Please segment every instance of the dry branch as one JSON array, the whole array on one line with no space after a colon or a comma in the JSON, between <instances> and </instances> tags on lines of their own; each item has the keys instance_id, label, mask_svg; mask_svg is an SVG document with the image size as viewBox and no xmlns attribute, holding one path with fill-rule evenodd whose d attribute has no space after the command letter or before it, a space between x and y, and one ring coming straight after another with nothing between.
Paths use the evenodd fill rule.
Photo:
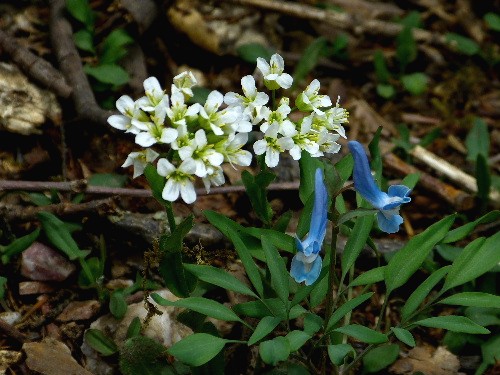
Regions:
<instances>
[{"instance_id":1,"label":"dry branch","mask_svg":"<svg viewBox=\"0 0 500 375\"><path fill-rule=\"evenodd\" d=\"M72 98L74 103L77 114L83 119L86 119L96 123L107 123L107 118L115 112L103 110L97 103L86 75L83 70L83 68L79 54L74 44L72 28L69 22L64 18L65 0L50 0L50 32L52 45L63 73L73 90Z\"/></svg>"},{"instance_id":2,"label":"dry branch","mask_svg":"<svg viewBox=\"0 0 500 375\"><path fill-rule=\"evenodd\" d=\"M63 75L57 70L47 61L40 57L34 54L26 48L18 44L13 37L0 30L0 48L10 55L13 62L17 64L28 76L32 78L57 95L66 98L70 96L72 92L72 89L66 82Z\"/></svg>"}]
</instances>

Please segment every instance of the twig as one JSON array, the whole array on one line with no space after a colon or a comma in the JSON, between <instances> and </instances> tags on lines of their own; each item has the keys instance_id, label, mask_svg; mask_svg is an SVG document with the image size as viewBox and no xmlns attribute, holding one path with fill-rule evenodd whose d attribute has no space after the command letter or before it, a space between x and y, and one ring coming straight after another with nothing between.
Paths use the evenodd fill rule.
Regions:
<instances>
[{"instance_id":1,"label":"twig","mask_svg":"<svg viewBox=\"0 0 500 375\"><path fill-rule=\"evenodd\" d=\"M434 193L450 204L459 211L463 211L471 209L474 205L474 197L462 191L457 189L452 186L441 181L436 178L429 175L406 163L394 154L390 152L383 155L383 162L391 169L403 174L407 174L416 173L420 174L419 184L424 188Z\"/></svg>"},{"instance_id":2,"label":"twig","mask_svg":"<svg viewBox=\"0 0 500 375\"><path fill-rule=\"evenodd\" d=\"M107 111L99 107L97 103L87 77L84 72L80 57L76 48L73 42L72 29L70 24L64 17L63 11L65 7L65 0L50 0L50 32L52 45L62 71L68 82L73 89L72 97L77 114L82 118L97 123L107 123L107 118L115 112Z\"/></svg>"},{"instance_id":3,"label":"twig","mask_svg":"<svg viewBox=\"0 0 500 375\"><path fill-rule=\"evenodd\" d=\"M475 178L467 174L455 166L433 153L418 145L410 151L411 155L421 162L433 169L441 173L459 185L472 192L477 192L477 182ZM496 190L492 190L489 195L490 200L496 205L500 205L500 193Z\"/></svg>"},{"instance_id":4,"label":"twig","mask_svg":"<svg viewBox=\"0 0 500 375\"><path fill-rule=\"evenodd\" d=\"M4 333L8 336L11 337L17 341L21 343L25 343L27 340L26 336L13 326L0 319L0 331Z\"/></svg>"},{"instance_id":5,"label":"twig","mask_svg":"<svg viewBox=\"0 0 500 375\"><path fill-rule=\"evenodd\" d=\"M64 202L62 203L44 206L30 206L8 205L0 206L0 214L4 216L6 221L11 222L18 222L34 219L38 213L43 211L50 212L58 216L62 216L100 211L115 212L117 197L113 197L100 200L95 200L78 204Z\"/></svg>"},{"instance_id":6,"label":"twig","mask_svg":"<svg viewBox=\"0 0 500 375\"><path fill-rule=\"evenodd\" d=\"M254 7L284 14L299 18L328 23L337 28L352 31L359 34L364 32L389 36L397 36L401 31L403 26L395 23L372 19L364 19L353 14L328 11L303 4L274 0L218 0L234 4ZM413 28L413 35L415 40L449 46L444 36L437 34L418 28Z\"/></svg>"},{"instance_id":7,"label":"twig","mask_svg":"<svg viewBox=\"0 0 500 375\"><path fill-rule=\"evenodd\" d=\"M53 182L31 181L0 180L0 191L10 191L14 190L27 191L44 191L55 190L59 191L80 193L109 195L128 196L147 198L151 198L152 194L150 190L142 189L118 188L113 188L98 186L87 186L86 180L79 180L67 182ZM208 194L204 188L197 188L196 192L198 196L223 194L245 192L245 187L240 185L232 186L212 187ZM299 188L299 182L286 182L282 183L276 183L270 184L268 190L271 191L296 190Z\"/></svg>"},{"instance_id":8,"label":"twig","mask_svg":"<svg viewBox=\"0 0 500 375\"><path fill-rule=\"evenodd\" d=\"M66 98L70 96L72 92L72 89L66 82L63 75L57 70L47 61L40 57L34 54L26 48L18 44L13 37L0 30L0 45L1 49L8 53L14 62L30 77L34 79L48 89L52 91L57 95Z\"/></svg>"}]
</instances>

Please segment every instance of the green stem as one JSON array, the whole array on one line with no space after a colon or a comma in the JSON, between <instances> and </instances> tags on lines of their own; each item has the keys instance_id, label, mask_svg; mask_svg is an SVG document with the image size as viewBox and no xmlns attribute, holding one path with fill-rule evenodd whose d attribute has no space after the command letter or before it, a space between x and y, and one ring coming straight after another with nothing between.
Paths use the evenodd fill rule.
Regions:
<instances>
[{"instance_id":1,"label":"green stem","mask_svg":"<svg viewBox=\"0 0 500 375\"><path fill-rule=\"evenodd\" d=\"M167 202L163 205L165 205L166 212L169 225L170 233L172 233L175 231L176 227L175 218L173 210L172 203L171 202Z\"/></svg>"},{"instance_id":2,"label":"green stem","mask_svg":"<svg viewBox=\"0 0 500 375\"><path fill-rule=\"evenodd\" d=\"M335 272L337 255L336 254L336 244L339 230L334 221L332 228L332 237L330 249L330 260L328 276L328 288L326 304L325 321L325 329L329 318L331 316L334 307L333 292L335 282ZM334 215L335 219L339 216L335 211Z\"/></svg>"},{"instance_id":3,"label":"green stem","mask_svg":"<svg viewBox=\"0 0 500 375\"><path fill-rule=\"evenodd\" d=\"M379 330L381 327L382 320L383 320L385 315L385 311L387 307L389 299L389 294L390 293L386 294L379 316L375 329L375 330Z\"/></svg>"}]
</instances>

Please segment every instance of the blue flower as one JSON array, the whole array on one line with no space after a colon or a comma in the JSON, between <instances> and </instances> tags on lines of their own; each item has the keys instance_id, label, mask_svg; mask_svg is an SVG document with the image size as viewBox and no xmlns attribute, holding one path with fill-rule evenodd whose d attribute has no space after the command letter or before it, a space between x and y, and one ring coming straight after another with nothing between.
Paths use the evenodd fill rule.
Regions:
<instances>
[{"instance_id":1,"label":"blue flower","mask_svg":"<svg viewBox=\"0 0 500 375\"><path fill-rule=\"evenodd\" d=\"M403 218L399 214L399 209L402 204L410 202L411 198L409 196L411 189L403 185L396 185L390 186L387 193L381 191L375 182L371 172L367 156L361 144L356 141L349 141L348 146L354 158L354 171L353 176L355 189L375 208L378 210L377 217L379 228L386 233L396 233L403 222Z\"/></svg>"},{"instance_id":2,"label":"blue flower","mask_svg":"<svg viewBox=\"0 0 500 375\"><path fill-rule=\"evenodd\" d=\"M311 285L318 279L322 266L322 260L319 254L326 234L328 201L328 197L326 187L324 183L322 170L318 168L315 174L315 198L310 225L310 229L306 239L301 241L296 237L296 243L298 251L295 255L292 260L290 272L291 276L299 283L305 281L305 285Z\"/></svg>"}]
</instances>

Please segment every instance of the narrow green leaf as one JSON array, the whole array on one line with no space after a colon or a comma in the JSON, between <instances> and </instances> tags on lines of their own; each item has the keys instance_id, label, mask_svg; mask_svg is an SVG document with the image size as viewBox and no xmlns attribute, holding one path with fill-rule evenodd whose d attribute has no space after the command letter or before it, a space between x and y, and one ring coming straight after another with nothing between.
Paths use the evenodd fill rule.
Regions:
<instances>
[{"instance_id":1,"label":"narrow green leaf","mask_svg":"<svg viewBox=\"0 0 500 375\"><path fill-rule=\"evenodd\" d=\"M250 227L243 228L244 232L260 240L263 235L270 241L270 243L274 246L290 253L295 253L295 241L293 237L285 233L279 232L275 230L271 229Z\"/></svg>"},{"instance_id":2,"label":"narrow green leaf","mask_svg":"<svg viewBox=\"0 0 500 375\"><path fill-rule=\"evenodd\" d=\"M304 207L300 215L299 220L297 225L296 234L298 238L304 238L309 231L312 214L312 212L314 205L314 201L315 197L312 192L304 205Z\"/></svg>"},{"instance_id":3,"label":"narrow green leaf","mask_svg":"<svg viewBox=\"0 0 500 375\"><path fill-rule=\"evenodd\" d=\"M390 365L395 362L399 355L399 345L395 344L388 344L383 346L375 348L369 351L363 358L363 372L372 373L378 372L384 369Z\"/></svg>"},{"instance_id":4,"label":"narrow green leaf","mask_svg":"<svg viewBox=\"0 0 500 375\"><path fill-rule=\"evenodd\" d=\"M259 346L259 352L260 356L265 363L275 366L278 362L284 361L289 357L290 353L290 344L288 340L283 336L279 336L271 340L261 342Z\"/></svg>"},{"instance_id":5,"label":"narrow green leaf","mask_svg":"<svg viewBox=\"0 0 500 375\"><path fill-rule=\"evenodd\" d=\"M382 84L387 84L390 79L391 79L391 75L387 67L384 56L382 51L378 50L376 51L375 51L373 60L374 62L375 73L378 81Z\"/></svg>"},{"instance_id":6,"label":"narrow green leaf","mask_svg":"<svg viewBox=\"0 0 500 375\"><path fill-rule=\"evenodd\" d=\"M320 330L323 324L323 319L319 316L315 314L311 313L309 313L304 316L304 332L305 332L312 336L313 335Z\"/></svg>"},{"instance_id":7,"label":"narrow green leaf","mask_svg":"<svg viewBox=\"0 0 500 375\"><path fill-rule=\"evenodd\" d=\"M166 183L165 177L159 175L156 169L152 164L148 163L144 170L144 174L152 191L154 198L162 204L165 205L166 201L162 198L162 192ZM170 202L167 203L170 204Z\"/></svg>"},{"instance_id":8,"label":"narrow green leaf","mask_svg":"<svg viewBox=\"0 0 500 375\"><path fill-rule=\"evenodd\" d=\"M368 216L372 215L373 216L378 211L374 209L360 208L353 210L349 211L344 214L340 215L336 225L340 225L348 221L358 217Z\"/></svg>"},{"instance_id":9,"label":"narrow green leaf","mask_svg":"<svg viewBox=\"0 0 500 375\"><path fill-rule=\"evenodd\" d=\"M349 353L352 358L357 354L353 347L349 344L336 344L334 345L328 345L328 355L332 363L338 366L343 364L345 358Z\"/></svg>"},{"instance_id":10,"label":"narrow green leaf","mask_svg":"<svg viewBox=\"0 0 500 375\"><path fill-rule=\"evenodd\" d=\"M385 281L387 289L387 295L395 289L405 284L408 280L418 269L427 257L430 252L438 242L442 240L448 232L455 219L455 215L451 215L432 225L423 232L415 236L400 250L391 258L385 270Z\"/></svg>"},{"instance_id":11,"label":"narrow green leaf","mask_svg":"<svg viewBox=\"0 0 500 375\"><path fill-rule=\"evenodd\" d=\"M490 143L490 138L487 125L485 121L481 118L475 117L473 121L472 127L467 136L465 142L467 149L467 160L474 162L481 153L487 159L489 155Z\"/></svg>"},{"instance_id":12,"label":"narrow green leaf","mask_svg":"<svg viewBox=\"0 0 500 375\"><path fill-rule=\"evenodd\" d=\"M250 337L248 341L248 346L253 345L262 339L275 329L275 327L280 323L281 319L277 317L265 316L267 317L263 317L256 327L253 333Z\"/></svg>"},{"instance_id":13,"label":"narrow green leaf","mask_svg":"<svg viewBox=\"0 0 500 375\"><path fill-rule=\"evenodd\" d=\"M125 184L128 178L126 176L113 173L98 173L90 176L87 182L89 186L102 186L118 188L124 187Z\"/></svg>"},{"instance_id":14,"label":"narrow green leaf","mask_svg":"<svg viewBox=\"0 0 500 375\"><path fill-rule=\"evenodd\" d=\"M350 336L360 341L370 344L380 344L388 341L388 337L384 334L363 326L354 324L337 328L332 331L339 332L346 335Z\"/></svg>"},{"instance_id":15,"label":"narrow green leaf","mask_svg":"<svg viewBox=\"0 0 500 375\"><path fill-rule=\"evenodd\" d=\"M424 93L427 89L429 79L427 75L423 73L419 72L414 73L401 76L401 81L405 89L413 95L420 95Z\"/></svg>"},{"instance_id":16,"label":"narrow green leaf","mask_svg":"<svg viewBox=\"0 0 500 375\"><path fill-rule=\"evenodd\" d=\"M322 168L322 163L319 158L315 158L305 151L303 151L301 155L301 159L299 160L300 172L300 178L299 197L304 205L314 191L315 178L316 168Z\"/></svg>"},{"instance_id":17,"label":"narrow green leaf","mask_svg":"<svg viewBox=\"0 0 500 375\"><path fill-rule=\"evenodd\" d=\"M417 346L414 338L410 331L407 330L402 328L395 327L391 327L390 329L398 339L399 340L409 346L413 347Z\"/></svg>"},{"instance_id":18,"label":"narrow green leaf","mask_svg":"<svg viewBox=\"0 0 500 375\"><path fill-rule=\"evenodd\" d=\"M454 229L449 232L441 242L445 244L455 242L460 240L464 238L472 232L478 225L490 223L500 219L500 210L496 210L488 213L479 218L460 227Z\"/></svg>"},{"instance_id":19,"label":"narrow green leaf","mask_svg":"<svg viewBox=\"0 0 500 375\"><path fill-rule=\"evenodd\" d=\"M470 306L490 308L496 308L500 309L500 296L495 295L487 293L477 292L461 292L448 297L438 302L444 304L466 306Z\"/></svg>"},{"instance_id":20,"label":"narrow green leaf","mask_svg":"<svg viewBox=\"0 0 500 375\"><path fill-rule=\"evenodd\" d=\"M230 341L204 333L196 333L186 337L168 349L168 353L189 366L200 366L206 363L216 356L224 347L227 342Z\"/></svg>"},{"instance_id":21,"label":"narrow green leaf","mask_svg":"<svg viewBox=\"0 0 500 375\"><path fill-rule=\"evenodd\" d=\"M47 212L39 212L37 215L42 224L44 230L48 238L52 244L65 254L67 255L70 260L83 259L87 256L89 252L80 250L77 244L74 240L63 222L51 213Z\"/></svg>"},{"instance_id":22,"label":"narrow green leaf","mask_svg":"<svg viewBox=\"0 0 500 375\"><path fill-rule=\"evenodd\" d=\"M408 64L415 60L417 56L417 46L413 35L412 26L405 26L396 38L396 56L399 62L401 72L404 72Z\"/></svg>"},{"instance_id":23,"label":"narrow green leaf","mask_svg":"<svg viewBox=\"0 0 500 375\"><path fill-rule=\"evenodd\" d=\"M328 41L325 37L319 37L312 42L303 52L300 58L295 67L293 75L294 86L301 82L314 68L317 64L320 57L327 47Z\"/></svg>"},{"instance_id":24,"label":"narrow green leaf","mask_svg":"<svg viewBox=\"0 0 500 375\"><path fill-rule=\"evenodd\" d=\"M349 285L350 286L356 286L373 284L379 282L383 280L385 275L385 267L387 266L383 266L375 268L374 268L365 272L361 274L352 281Z\"/></svg>"},{"instance_id":25,"label":"narrow green leaf","mask_svg":"<svg viewBox=\"0 0 500 375\"><path fill-rule=\"evenodd\" d=\"M102 51L99 60L101 64L112 64L117 62L127 54L127 49L126 47L134 42L134 39L123 29L114 29L104 40L101 46L100 50Z\"/></svg>"},{"instance_id":26,"label":"narrow green leaf","mask_svg":"<svg viewBox=\"0 0 500 375\"><path fill-rule=\"evenodd\" d=\"M38 228L29 234L16 239L8 245L4 247L0 246L1 260L3 264L9 263L11 257L20 253L25 250L35 242L38 237L40 233L40 228Z\"/></svg>"},{"instance_id":27,"label":"narrow green leaf","mask_svg":"<svg viewBox=\"0 0 500 375\"><path fill-rule=\"evenodd\" d=\"M478 153L476 163L475 174L477 185L477 195L483 202L487 202L488 200L491 187L491 177L487 160L485 156Z\"/></svg>"},{"instance_id":28,"label":"narrow green leaf","mask_svg":"<svg viewBox=\"0 0 500 375\"><path fill-rule=\"evenodd\" d=\"M130 323L128 328L126 337L129 339L133 337L139 336L142 328L141 323L141 321L139 317L134 317Z\"/></svg>"},{"instance_id":29,"label":"narrow green leaf","mask_svg":"<svg viewBox=\"0 0 500 375\"><path fill-rule=\"evenodd\" d=\"M448 330L448 331L475 334L488 334L491 332L489 330L475 323L467 317L461 316L456 316L451 315L447 316L438 316L420 320L413 323L415 325L417 325L434 328L440 328Z\"/></svg>"},{"instance_id":30,"label":"narrow green leaf","mask_svg":"<svg viewBox=\"0 0 500 375\"><path fill-rule=\"evenodd\" d=\"M267 187L276 177L272 172L261 171L258 175L254 176L249 171L243 171L241 175L243 184L245 185L246 192L249 199L255 212L261 221L267 224L270 224L273 213L270 205L267 199Z\"/></svg>"},{"instance_id":31,"label":"narrow green leaf","mask_svg":"<svg viewBox=\"0 0 500 375\"><path fill-rule=\"evenodd\" d=\"M7 284L7 278L0 276L0 300L3 300L5 296L5 292Z\"/></svg>"},{"instance_id":32,"label":"narrow green leaf","mask_svg":"<svg viewBox=\"0 0 500 375\"><path fill-rule=\"evenodd\" d=\"M120 66L115 64L104 64L95 66L85 65L84 70L86 74L94 78L98 81L102 83L109 84L116 86L120 86L125 84L129 81L130 77L128 73Z\"/></svg>"},{"instance_id":33,"label":"narrow green leaf","mask_svg":"<svg viewBox=\"0 0 500 375\"><path fill-rule=\"evenodd\" d=\"M255 64L258 58L260 57L268 61L269 61L273 53L269 48L261 44L257 43L247 43L249 44L244 44L238 47L236 51L239 57L245 61L250 63Z\"/></svg>"},{"instance_id":34,"label":"narrow green leaf","mask_svg":"<svg viewBox=\"0 0 500 375\"><path fill-rule=\"evenodd\" d=\"M97 329L89 329L84 333L84 338L87 344L95 350L104 356L112 355L118 351L118 348L114 342L101 331Z\"/></svg>"},{"instance_id":35,"label":"narrow green leaf","mask_svg":"<svg viewBox=\"0 0 500 375\"><path fill-rule=\"evenodd\" d=\"M151 296L155 302L163 306L173 306L186 308L216 319L228 321L241 321L234 311L222 304L213 300L202 297L191 297L180 299L176 301L170 301L162 297L156 293L152 293Z\"/></svg>"},{"instance_id":36,"label":"narrow green leaf","mask_svg":"<svg viewBox=\"0 0 500 375\"><path fill-rule=\"evenodd\" d=\"M452 288L472 280L480 276L488 271L500 262L500 251L498 251L498 245L500 242L500 232L498 232L487 239L479 238L467 245L454 261L446 279L443 291L446 291Z\"/></svg>"},{"instance_id":37,"label":"narrow green leaf","mask_svg":"<svg viewBox=\"0 0 500 375\"><path fill-rule=\"evenodd\" d=\"M262 237L262 244L266 257L266 262L271 274L271 280L273 288L277 294L280 299L287 305L288 304L289 288L289 275L284 262L281 256L276 248L272 244L268 238L264 234Z\"/></svg>"},{"instance_id":38,"label":"narrow green leaf","mask_svg":"<svg viewBox=\"0 0 500 375\"><path fill-rule=\"evenodd\" d=\"M352 231L352 235L349 237L343 252L342 255L341 265L342 271L342 277L345 277L349 270L354 264L357 258L361 252L365 245L372 227L374 219L373 215L369 216L365 216L358 218L356 222Z\"/></svg>"},{"instance_id":39,"label":"narrow green leaf","mask_svg":"<svg viewBox=\"0 0 500 375\"><path fill-rule=\"evenodd\" d=\"M480 47L475 41L471 39L455 33L447 33L445 36L447 42L454 48L458 51L466 55L471 56L476 54L480 51Z\"/></svg>"},{"instance_id":40,"label":"narrow green leaf","mask_svg":"<svg viewBox=\"0 0 500 375\"><path fill-rule=\"evenodd\" d=\"M430 275L428 277L424 282L420 284L410 296L404 305L401 310L401 316L403 321L406 321L413 312L416 311L419 306L430 293L437 284L438 282L442 280L449 270L450 270L451 266L446 266L437 270Z\"/></svg>"},{"instance_id":41,"label":"narrow green leaf","mask_svg":"<svg viewBox=\"0 0 500 375\"><path fill-rule=\"evenodd\" d=\"M66 8L71 15L76 19L82 23L91 31L94 27L94 14L91 8L88 0L66 0Z\"/></svg>"},{"instance_id":42,"label":"narrow green leaf","mask_svg":"<svg viewBox=\"0 0 500 375\"><path fill-rule=\"evenodd\" d=\"M80 50L92 53L95 53L95 50L93 42L93 34L89 31L85 29L83 29L73 34L73 39L76 46Z\"/></svg>"},{"instance_id":43,"label":"narrow green leaf","mask_svg":"<svg viewBox=\"0 0 500 375\"><path fill-rule=\"evenodd\" d=\"M330 332L334 328L335 324L339 322L346 314L354 310L358 306L370 298L373 294L373 292L369 292L356 297L348 301L336 309L331 316L329 320L327 325L326 332Z\"/></svg>"},{"instance_id":44,"label":"narrow green leaf","mask_svg":"<svg viewBox=\"0 0 500 375\"><path fill-rule=\"evenodd\" d=\"M245 284L224 270L214 267L206 265L184 264L185 268L199 279L203 281L237 293L251 296L257 298L257 295Z\"/></svg>"},{"instance_id":45,"label":"narrow green leaf","mask_svg":"<svg viewBox=\"0 0 500 375\"><path fill-rule=\"evenodd\" d=\"M285 337L289 341L290 347L290 352L294 352L301 348L311 337L309 334L303 331L299 330L293 330L288 333Z\"/></svg>"},{"instance_id":46,"label":"narrow green leaf","mask_svg":"<svg viewBox=\"0 0 500 375\"><path fill-rule=\"evenodd\" d=\"M112 293L111 293L109 305L110 311L113 316L117 319L121 319L125 316L128 306L125 300L123 293L120 291L116 291Z\"/></svg>"},{"instance_id":47,"label":"narrow green leaf","mask_svg":"<svg viewBox=\"0 0 500 375\"><path fill-rule=\"evenodd\" d=\"M497 31L500 31L500 15L496 13L492 12L489 12L485 14L483 18L486 23L490 29Z\"/></svg>"}]
</instances>

